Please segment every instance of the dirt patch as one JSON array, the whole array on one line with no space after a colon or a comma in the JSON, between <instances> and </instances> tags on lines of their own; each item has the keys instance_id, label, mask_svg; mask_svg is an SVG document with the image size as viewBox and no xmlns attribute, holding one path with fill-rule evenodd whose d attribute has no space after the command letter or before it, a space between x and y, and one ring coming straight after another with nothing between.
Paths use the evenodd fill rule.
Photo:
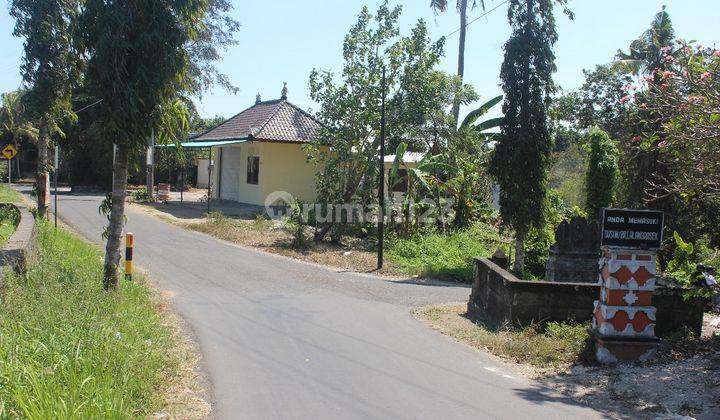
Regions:
<instances>
[{"instance_id":1,"label":"dirt patch","mask_svg":"<svg viewBox=\"0 0 720 420\"><path fill-rule=\"evenodd\" d=\"M506 329L490 329L465 317L465 305L456 305L422 309L415 314L430 323L432 327L464 343L489 352L513 364L515 370L539 383L538 390L546 388L556 390L612 417L623 418L627 417L654 418L665 416L688 416L704 418L720 418L720 334L720 328L716 327L717 317L707 315L703 338L666 339L660 350L658 359L649 363L608 366L594 364L573 341L559 337L555 339L556 347L547 347L537 335L547 335L547 332L532 332ZM555 357L541 357L547 352L556 352ZM518 350L524 348L529 352L524 356Z\"/></svg>"}]
</instances>

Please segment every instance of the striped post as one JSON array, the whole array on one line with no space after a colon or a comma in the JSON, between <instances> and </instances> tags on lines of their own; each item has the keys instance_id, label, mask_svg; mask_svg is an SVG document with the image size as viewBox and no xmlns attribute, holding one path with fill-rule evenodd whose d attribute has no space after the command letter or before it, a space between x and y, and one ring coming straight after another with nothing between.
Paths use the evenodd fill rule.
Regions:
<instances>
[{"instance_id":1,"label":"striped post","mask_svg":"<svg viewBox=\"0 0 720 420\"><path fill-rule=\"evenodd\" d=\"M133 233L129 232L126 235L126 242L125 265L125 276L126 280L132 280L133 266L133 254L134 238Z\"/></svg>"}]
</instances>

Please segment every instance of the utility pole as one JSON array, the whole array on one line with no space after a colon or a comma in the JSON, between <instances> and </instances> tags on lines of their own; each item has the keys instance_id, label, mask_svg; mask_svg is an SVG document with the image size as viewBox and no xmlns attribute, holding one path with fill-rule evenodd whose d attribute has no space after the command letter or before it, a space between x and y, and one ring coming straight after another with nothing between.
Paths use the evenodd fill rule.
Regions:
<instances>
[{"instance_id":1,"label":"utility pole","mask_svg":"<svg viewBox=\"0 0 720 420\"><path fill-rule=\"evenodd\" d=\"M59 145L56 144L55 148L54 167L54 221L55 227L57 230L58 216L58 181L59 159L59 151L60 153Z\"/></svg>"},{"instance_id":2,"label":"utility pole","mask_svg":"<svg viewBox=\"0 0 720 420\"><path fill-rule=\"evenodd\" d=\"M385 170L384 166L385 152L385 124L386 126L385 111L386 81L386 70L384 64L382 70L381 93L381 118L380 141L379 172L379 210L378 233L378 254L377 269L383 269L384 249L384 230L385 208Z\"/></svg>"},{"instance_id":3,"label":"utility pole","mask_svg":"<svg viewBox=\"0 0 720 420\"><path fill-rule=\"evenodd\" d=\"M152 129L146 154L146 189L151 201L154 201L154 147L155 143L154 134L154 129Z\"/></svg>"},{"instance_id":4,"label":"utility pole","mask_svg":"<svg viewBox=\"0 0 720 420\"><path fill-rule=\"evenodd\" d=\"M209 149L208 168L208 176L207 199L207 212L209 215L210 211L211 191L212 178L213 168L213 164L212 145Z\"/></svg>"}]
</instances>

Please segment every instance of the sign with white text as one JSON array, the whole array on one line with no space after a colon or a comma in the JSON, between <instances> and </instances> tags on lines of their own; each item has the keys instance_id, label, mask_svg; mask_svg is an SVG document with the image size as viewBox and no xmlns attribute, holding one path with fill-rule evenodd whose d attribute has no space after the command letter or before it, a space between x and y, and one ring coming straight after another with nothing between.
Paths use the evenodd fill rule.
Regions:
<instances>
[{"instance_id":1,"label":"sign with white text","mask_svg":"<svg viewBox=\"0 0 720 420\"><path fill-rule=\"evenodd\" d=\"M662 244L664 217L664 212L649 210L639 210L603 208L601 239L601 246L620 248L651 250L658 250Z\"/></svg>"}]
</instances>

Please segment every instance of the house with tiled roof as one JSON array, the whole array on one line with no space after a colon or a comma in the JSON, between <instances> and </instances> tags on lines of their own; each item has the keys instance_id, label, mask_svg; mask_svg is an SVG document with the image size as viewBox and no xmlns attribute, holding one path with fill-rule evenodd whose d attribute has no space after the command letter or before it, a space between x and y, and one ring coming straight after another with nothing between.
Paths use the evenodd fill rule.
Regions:
<instances>
[{"instance_id":1,"label":"house with tiled roof","mask_svg":"<svg viewBox=\"0 0 720 420\"><path fill-rule=\"evenodd\" d=\"M257 205L266 205L266 198L279 191L287 192L304 201L313 201L316 195L315 184L315 167L307 161L307 153L303 146L309 143L320 141L317 137L321 124L312 116L287 100L287 87L284 85L280 99L267 101L262 101L258 93L255 104L213 128L190 139L191 142L214 145L212 155L214 166L212 183L214 187L212 197Z\"/></svg>"}]
</instances>

